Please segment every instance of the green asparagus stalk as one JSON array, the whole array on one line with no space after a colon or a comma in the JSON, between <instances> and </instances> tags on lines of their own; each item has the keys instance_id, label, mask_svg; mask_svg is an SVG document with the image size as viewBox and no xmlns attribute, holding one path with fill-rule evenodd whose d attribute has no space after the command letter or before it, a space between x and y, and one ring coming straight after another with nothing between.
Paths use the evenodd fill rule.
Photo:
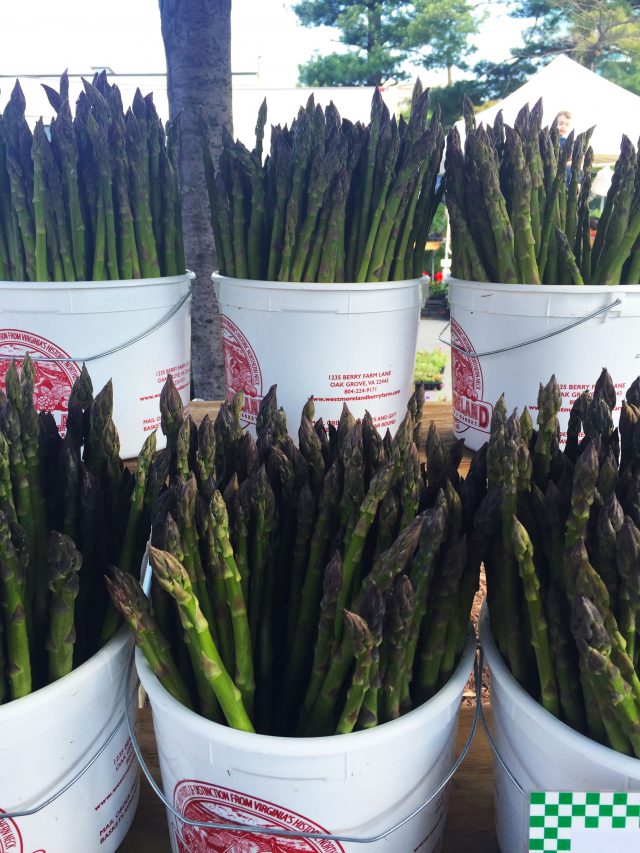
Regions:
<instances>
[{"instance_id":1,"label":"green asparagus stalk","mask_svg":"<svg viewBox=\"0 0 640 853\"><path fill-rule=\"evenodd\" d=\"M140 522L143 514L145 492L149 467L156 450L156 432L152 431L145 441L138 457L136 469L135 483L130 502L129 512L125 534L120 553L119 568L132 574L135 568L134 559L135 547L138 536Z\"/></svg>"},{"instance_id":2,"label":"green asparagus stalk","mask_svg":"<svg viewBox=\"0 0 640 853\"><path fill-rule=\"evenodd\" d=\"M214 527L214 534L219 552L223 562L223 577L227 603L231 616L235 653L235 665L234 678L248 713L252 716L254 701L254 679L251 637L240 575L234 556L229 537L227 509L221 495L217 490L213 495L210 505L210 512Z\"/></svg>"},{"instance_id":3,"label":"green asparagus stalk","mask_svg":"<svg viewBox=\"0 0 640 853\"><path fill-rule=\"evenodd\" d=\"M149 557L155 576L162 587L173 597L177 604L182 625L196 653L196 659L213 690L220 704L228 724L243 731L254 732L253 727L243 704L240 692L223 664L193 590L187 573L177 560L169 554L149 545Z\"/></svg>"},{"instance_id":4,"label":"green asparagus stalk","mask_svg":"<svg viewBox=\"0 0 640 853\"><path fill-rule=\"evenodd\" d=\"M188 691L181 676L176 667L169 650L169 644L160 631L151 614L149 603L138 581L129 574L121 571L112 566L109 575L104 578L114 605L131 629L136 643L142 651L152 671L166 690L180 703L191 709L192 705Z\"/></svg>"},{"instance_id":5,"label":"green asparagus stalk","mask_svg":"<svg viewBox=\"0 0 640 853\"><path fill-rule=\"evenodd\" d=\"M374 640L365 621L356 614L345 611L344 616L348 630L351 635L351 643L353 647L355 660L355 668L343 710L336 728L336 735L351 732L357 722L366 693L371 683L371 676Z\"/></svg>"},{"instance_id":6,"label":"green asparagus stalk","mask_svg":"<svg viewBox=\"0 0 640 853\"><path fill-rule=\"evenodd\" d=\"M323 580L323 592L318 623L318 629L310 678L303 704L301 720L309 714L314 706L328 670L330 662L334 639L334 627L337 617L338 597L343 584L343 567L340 555L337 550L325 568Z\"/></svg>"},{"instance_id":7,"label":"green asparagus stalk","mask_svg":"<svg viewBox=\"0 0 640 853\"><path fill-rule=\"evenodd\" d=\"M388 632L382 640L387 645L383 650L385 661L382 686L383 700L383 721L399 718L401 711L401 703L404 693L404 685L410 684L413 658L408 662L407 646L410 640L415 611L419 598L419 594L406 575L400 575L394 584L391 614Z\"/></svg>"},{"instance_id":8,"label":"green asparagus stalk","mask_svg":"<svg viewBox=\"0 0 640 853\"><path fill-rule=\"evenodd\" d=\"M17 699L30 694L32 686L31 662L27 629L26 612L27 602L24 596L24 582L14 546L11 541L11 535L8 520L4 513L0 513L0 589L2 589L2 603L6 633L9 690L12 699Z\"/></svg>"},{"instance_id":9,"label":"green asparagus stalk","mask_svg":"<svg viewBox=\"0 0 640 853\"><path fill-rule=\"evenodd\" d=\"M129 184L134 220L134 228L141 273L143 278L156 277L160 275L157 248L153 231L148 168L146 154L146 145L140 123L131 111L128 111L125 118L126 145L129 168Z\"/></svg>"},{"instance_id":10,"label":"green asparagus stalk","mask_svg":"<svg viewBox=\"0 0 640 853\"><path fill-rule=\"evenodd\" d=\"M74 610L79 588L79 579L78 574L82 560L82 556L71 539L63 534L53 531L47 541L47 568L51 598L51 608L47 646L49 657L49 680L54 681L68 674L73 668L74 645L76 640Z\"/></svg>"},{"instance_id":11,"label":"green asparagus stalk","mask_svg":"<svg viewBox=\"0 0 640 853\"><path fill-rule=\"evenodd\" d=\"M540 595L540 584L533 558L533 547L525 528L514 516L512 532L512 543L515 557L518 563L520 576L523 582L523 589L528 611L532 637L532 643L536 657L540 683L542 704L548 711L558 717L560 716L560 709L557 684L551 654L548 627Z\"/></svg>"}]
</instances>

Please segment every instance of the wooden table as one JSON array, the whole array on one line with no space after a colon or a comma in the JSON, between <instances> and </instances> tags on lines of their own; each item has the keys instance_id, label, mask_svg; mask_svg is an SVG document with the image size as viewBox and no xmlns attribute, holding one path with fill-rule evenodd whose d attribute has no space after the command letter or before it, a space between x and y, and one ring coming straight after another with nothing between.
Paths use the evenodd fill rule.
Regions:
<instances>
[{"instance_id":1,"label":"wooden table","mask_svg":"<svg viewBox=\"0 0 640 853\"><path fill-rule=\"evenodd\" d=\"M450 785L450 796L444 846L442 853L498 853L493 821L493 788L490 753L487 741L479 726L467 757ZM119 853L171 853L167 829L166 813L145 779L141 783L140 804L132 826ZM424 436L431 420L435 421L439 431L445 441L453 441L451 402L426 403L423 415ZM157 754L153 733L150 710L146 708L140 712L139 737L143 751L152 770L159 780ZM475 710L464 706L461 710L458 737L458 750L465 743ZM219 407L219 403L192 401L191 413L198 424L207 411L212 417ZM468 469L471 454L466 451L460 467L462 474Z\"/></svg>"},{"instance_id":2,"label":"wooden table","mask_svg":"<svg viewBox=\"0 0 640 853\"><path fill-rule=\"evenodd\" d=\"M452 443L455 439L453 430L452 405L450 401L426 401L423 411L422 426L423 439L425 438L431 421L435 422L437 428L445 443ZM207 401L193 400L190 405L190 413L198 425L207 412L213 419L220 406L220 401ZM465 450L459 469L461 474L466 474L472 455L471 451Z\"/></svg>"}]
</instances>

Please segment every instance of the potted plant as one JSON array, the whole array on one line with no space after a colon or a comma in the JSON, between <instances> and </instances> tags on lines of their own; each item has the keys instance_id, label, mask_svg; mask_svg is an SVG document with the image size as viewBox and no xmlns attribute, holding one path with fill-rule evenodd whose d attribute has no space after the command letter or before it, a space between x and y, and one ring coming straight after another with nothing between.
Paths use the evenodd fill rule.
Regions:
<instances>
[{"instance_id":1,"label":"potted plant","mask_svg":"<svg viewBox=\"0 0 640 853\"><path fill-rule=\"evenodd\" d=\"M414 377L414 382L419 382L424 384L426 390L441 390L443 383L443 375L447 362L447 355L442 349L435 349L430 351L419 351L416 355L416 361Z\"/></svg>"},{"instance_id":2,"label":"potted plant","mask_svg":"<svg viewBox=\"0 0 640 853\"><path fill-rule=\"evenodd\" d=\"M432 317L445 319L449 318L448 284L444 278L442 272L438 271L429 282L427 296L426 300L421 311L421 316L428 318Z\"/></svg>"}]
</instances>

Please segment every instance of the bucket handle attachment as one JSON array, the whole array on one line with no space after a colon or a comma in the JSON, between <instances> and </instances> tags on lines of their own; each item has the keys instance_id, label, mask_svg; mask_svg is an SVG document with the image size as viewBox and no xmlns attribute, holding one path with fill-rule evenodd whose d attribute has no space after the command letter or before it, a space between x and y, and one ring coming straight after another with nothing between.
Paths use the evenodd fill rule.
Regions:
<instances>
[{"instance_id":1,"label":"bucket handle attachment","mask_svg":"<svg viewBox=\"0 0 640 853\"><path fill-rule=\"evenodd\" d=\"M526 795L525 790L512 773L502 756L489 729L482 705L481 699L482 679L482 674L484 667L484 655L481 645L479 644L475 670L476 674L476 708L478 716L492 752L498 762L512 783L521 795Z\"/></svg>"},{"instance_id":2,"label":"bucket handle attachment","mask_svg":"<svg viewBox=\"0 0 640 853\"><path fill-rule=\"evenodd\" d=\"M468 351L447 340L442 337L446 330L450 328L452 322L448 322L438 337L439 341L452 349L456 352L468 357L481 358L504 353L536 343L544 341L550 338L564 333L588 321L605 313L621 304L624 301L618 297L616 300L592 313L556 330L549 332L545 334L522 342L497 349L480 353L473 351Z\"/></svg>"},{"instance_id":3,"label":"bucket handle attachment","mask_svg":"<svg viewBox=\"0 0 640 853\"><path fill-rule=\"evenodd\" d=\"M87 772L103 753L112 742L125 720L125 712L123 711L116 724L104 742L83 767L66 783L45 800L29 809L19 810L0 811L0 821L8 819L15 819L29 817L42 811L58 799L77 783Z\"/></svg>"},{"instance_id":4,"label":"bucket handle attachment","mask_svg":"<svg viewBox=\"0 0 640 853\"><path fill-rule=\"evenodd\" d=\"M442 781L428 798L408 815L386 830L374 836L366 837L357 837L326 833L300 832L261 826L198 821L190 819L176 811L154 779L142 753L130 716L131 704L137 693L137 686L126 696L125 711L131 742L140 766L152 789L168 811L184 825L233 832L241 831L253 834L267 833L273 837L300 838L366 844L378 842L405 825L431 803L449 783L466 757L471 746L477 727L479 706L476 702L476 709L468 737L460 754ZM143 569L143 588L148 596L150 589L150 566L147 565L146 573ZM131 683L135 652L132 652L128 673L127 684ZM473 663L477 681L479 675L477 656Z\"/></svg>"},{"instance_id":5,"label":"bucket handle attachment","mask_svg":"<svg viewBox=\"0 0 640 853\"><path fill-rule=\"evenodd\" d=\"M157 331L173 318L182 307L192 296L192 288L190 285L187 291L176 304L170 310L167 314L145 331L131 339L108 350L97 354L86 356L71 356L59 357L33 356L31 360L34 362L67 362L71 361L87 363L101 359L119 352L137 343ZM192 279L195 276L191 274Z\"/></svg>"}]
</instances>

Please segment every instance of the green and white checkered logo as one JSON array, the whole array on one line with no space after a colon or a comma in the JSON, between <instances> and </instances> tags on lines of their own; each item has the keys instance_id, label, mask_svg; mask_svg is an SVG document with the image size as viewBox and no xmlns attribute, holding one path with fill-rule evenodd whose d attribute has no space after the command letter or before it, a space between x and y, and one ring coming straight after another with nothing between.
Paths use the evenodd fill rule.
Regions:
<instances>
[{"instance_id":1,"label":"green and white checkered logo","mask_svg":"<svg viewBox=\"0 0 640 853\"><path fill-rule=\"evenodd\" d=\"M588 848L576 839L584 839L587 834L592 836L605 834L609 836L612 831L625 831L618 837L622 843L622 836L635 839L630 843L640 850L640 792L615 793L607 792L533 792L530 796L530 814L529 851L539 851L543 853L556 853L560 851L575 851Z\"/></svg>"}]
</instances>

